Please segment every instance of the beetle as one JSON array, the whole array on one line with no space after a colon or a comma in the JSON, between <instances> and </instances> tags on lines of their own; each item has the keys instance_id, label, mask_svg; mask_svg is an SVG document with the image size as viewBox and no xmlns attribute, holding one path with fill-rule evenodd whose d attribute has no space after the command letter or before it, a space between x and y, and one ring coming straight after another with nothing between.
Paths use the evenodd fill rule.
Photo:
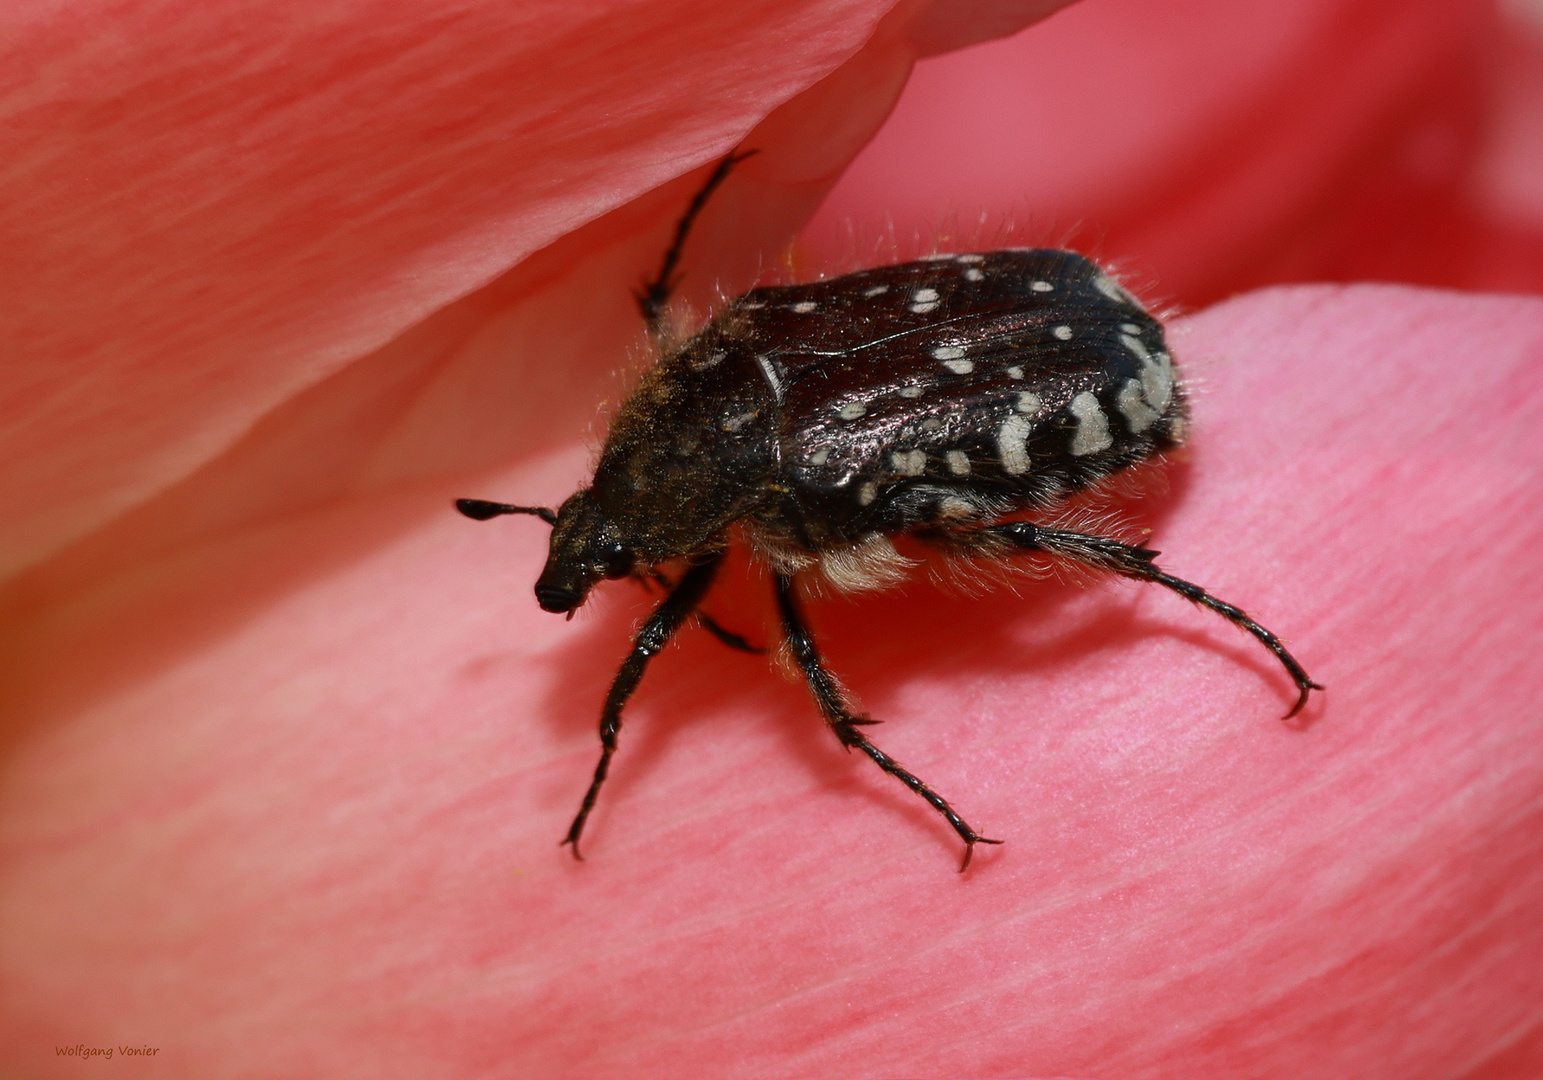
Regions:
<instances>
[{"instance_id":1,"label":"beetle","mask_svg":"<svg viewBox=\"0 0 1543 1080\"><path fill-rule=\"evenodd\" d=\"M892 541L904 535L965 559L994 561L1032 553L1166 587L1244 629L1274 654L1298 688L1292 716L1320 689L1277 637L1238 608L1157 567L1157 551L1046 522L1069 500L1182 444L1189 415L1159 321L1098 264L1069 250L1011 249L944 254L800 284L759 287L727 302L698 332L663 353L622 404L608 432L592 481L553 510L473 499L456 500L460 512L479 521L506 514L534 515L551 525L549 556L534 588L542 609L571 616L601 580L632 577L665 583L668 593L642 625L605 698L600 721L601 759L563 842L578 859L580 839L617 749L622 711L652 657L693 617L735 648L749 646L699 612L732 539L742 538L771 569L784 640L826 721L843 746L860 751L928 803L964 841L963 872L977 844L998 844L969 825L942 796L880 749L860 729L875 722L853 712L823 659L801 609L798 580L815 572L839 592L898 584L915 564ZM658 273L636 297L655 342L665 339L665 313L689 230L709 197L746 153L723 158L684 212ZM685 566L675 581L659 569L668 563Z\"/></svg>"}]
</instances>

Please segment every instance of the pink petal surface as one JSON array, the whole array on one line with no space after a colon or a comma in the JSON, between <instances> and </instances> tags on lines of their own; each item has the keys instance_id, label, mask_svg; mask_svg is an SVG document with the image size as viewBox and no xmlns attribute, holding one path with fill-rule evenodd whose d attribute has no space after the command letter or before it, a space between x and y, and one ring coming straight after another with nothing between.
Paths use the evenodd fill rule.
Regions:
<instances>
[{"instance_id":1,"label":"pink petal surface","mask_svg":"<svg viewBox=\"0 0 1543 1080\"><path fill-rule=\"evenodd\" d=\"M11 510L0 533L0 569L14 573L181 479L246 433L259 417L571 231L730 148L765 114L851 59L874 32L887 0L738 3L338 3L321 8L254 1L240 5L123 4L111 12L13 4L0 67L5 175L0 197L8 374L0 404L1 501ZM809 137L805 153L779 160L787 187L832 176L885 112L910 66L910 48L880 41L846 78L868 74L877 113L848 91L855 145ZM790 225L772 226L780 244Z\"/></svg>"},{"instance_id":2,"label":"pink petal surface","mask_svg":"<svg viewBox=\"0 0 1543 1080\"><path fill-rule=\"evenodd\" d=\"M1178 324L1174 338L1197 384L1195 444L1150 518L1167 565L1245 604L1285 635L1328 690L1302 730L1279 723L1290 689L1270 661L1231 628L1153 590L1045 584L972 602L917 587L898 597L814 609L833 661L884 724L876 735L1006 844L958 876L955 838L903 790L837 749L801 690L697 633L657 661L639 696L582 865L555 847L594 757L593 708L644 599L616 587L570 624L537 611L526 593L544 541L537 522L477 527L443 513L448 490L398 491L205 548L157 568L175 609L190 607L254 561L284 563L293 551L367 550L121 692L78 703L12 752L5 792L6 1055L47 1076L55 1042L161 1044L161 1075L717 1075L1452 1076L1498 1055L1543 1018L1543 749L1535 735L1543 672L1534 655L1543 591L1527 554L1540 542L1543 302L1365 287L1282 290L1247 297ZM490 488L553 497L580 478L584 455L567 450ZM728 609L757 634L751 603ZM136 612L107 620L130 635Z\"/></svg>"},{"instance_id":3,"label":"pink petal surface","mask_svg":"<svg viewBox=\"0 0 1543 1080\"><path fill-rule=\"evenodd\" d=\"M1248 640L1167 595L1045 584L972 602L927 590L813 611L833 661L885 726L876 737L1007 844L958 878L953 836L894 784L837 751L800 689L695 634L658 661L637 701L581 867L555 848L593 761L595 707L646 599L614 586L570 625L537 612L528 593L545 541L535 521L475 527L445 509L455 494L556 501L582 479L588 457L572 436L627 380L608 374L638 338L627 290L653 261L696 176L641 194L724 149L784 97L832 72L760 124L750 160L704 222L686 292L698 306L754 276L884 114L915 55L978 36L924 11L876 25L879 4L632 8L626 21L592 7L332 8L335 23L255 7L248 25L147 6L116 45L39 7L14 17L9 133L35 140L11 172L8 333L23 346L6 379L11 562L38 564L9 588L0 867L1 1059L26 1075L75 1075L54 1045L161 1044L161 1075L637 1075L1530 1076L1540 1071L1539 786L1536 540L1541 323L1538 302L1367 288L1259 293L1182 323L1175 340L1195 384L1198 438L1148 519L1168 566L1255 610L1332 689L1305 731L1281 727L1286 682ZM1430 228L1476 173L1478 112L1447 125L1461 148L1440 183L1373 207L1337 192L1386 189L1385 141L1474 92L1476 6L1305 3L1267 16L1322 33L1211 32L1215 6L1093 23L1112 70L1201 36L1213 50L1255 49L1209 80L1140 81L1148 120L1178 119L1115 146L1186 166L1152 180L1088 138L1083 208L1166 294L1189 300L1334 263L1348 245L1388 264L1468 267L1463 283L1523 288L1535 264L1454 256L1529 251L1528 127L1543 111L1521 65L1507 146L1482 172L1516 212L1503 233ZM595 87L564 85L524 58L573 13L614 47ZM770 637L762 579L740 567L711 608L751 636ZM902 214L915 167L860 167L840 198ZM1329 106L1270 111L1313 88L1335 55L1355 74ZM1024 158L945 169L1019 195ZM1253 129L1294 130L1281 170L1259 169ZM1040 6L968 7L989 28ZM1386 23L1403 49L1345 47ZM1408 100L1405 89L1456 58L1457 74ZM1409 237L1371 227L1415 206ZM987 46L952 68L988 78Z\"/></svg>"},{"instance_id":4,"label":"pink petal surface","mask_svg":"<svg viewBox=\"0 0 1543 1080\"><path fill-rule=\"evenodd\" d=\"M900 249L928 248L938 235L1075 246L1115 263L1159 295L1190 305L1209 303L1243 289L1283 281L1379 279L1504 290L1543 290L1543 16L1498 18L1494 4L1464 0L1401 4L1375 0L1307 0L1261 5L1215 0L1102 0L1074 6L1027 34L929 61L919 68L885 129L853 164L809 228L809 242L823 254L844 259L892 233Z\"/></svg>"}]
</instances>

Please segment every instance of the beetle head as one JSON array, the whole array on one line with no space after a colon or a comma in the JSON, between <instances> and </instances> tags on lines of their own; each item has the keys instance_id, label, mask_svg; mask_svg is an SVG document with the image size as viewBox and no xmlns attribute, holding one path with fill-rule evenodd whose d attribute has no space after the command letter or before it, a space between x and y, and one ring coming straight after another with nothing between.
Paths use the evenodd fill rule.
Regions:
<instances>
[{"instance_id":1,"label":"beetle head","mask_svg":"<svg viewBox=\"0 0 1543 1080\"><path fill-rule=\"evenodd\" d=\"M535 587L538 603L545 611L572 614L584 601L592 587L600 580L625 577L633 572L637 557L621 539L616 525L598 504L589 489L583 489L571 496L559 509L551 538L548 559Z\"/></svg>"}]
</instances>

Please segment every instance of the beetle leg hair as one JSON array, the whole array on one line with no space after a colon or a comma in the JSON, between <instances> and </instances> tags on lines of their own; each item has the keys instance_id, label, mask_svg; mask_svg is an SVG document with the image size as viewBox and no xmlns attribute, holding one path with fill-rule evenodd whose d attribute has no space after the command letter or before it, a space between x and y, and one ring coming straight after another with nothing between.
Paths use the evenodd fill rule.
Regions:
<instances>
[{"instance_id":1,"label":"beetle leg hair","mask_svg":"<svg viewBox=\"0 0 1543 1080\"><path fill-rule=\"evenodd\" d=\"M975 843L999 844L1003 841L985 838L965 822L947 801L868 740L858 727L873 724L868 718L850 712L834 679L825 667L800 609L792 576L777 574L776 594L786 639L824 717L844 747L861 749L885 772L897 778L936 810L965 842L966 849L960 868L961 873L969 867Z\"/></svg>"},{"instance_id":2,"label":"beetle leg hair","mask_svg":"<svg viewBox=\"0 0 1543 1080\"><path fill-rule=\"evenodd\" d=\"M574 857L581 859L579 841L585 824L607 775L611 758L616 751L623 707L638 685L650 659L663 649L707 592L723 558L723 552L716 552L701 562L689 568L640 629L634 640L633 649L615 676L604 703L599 726L602 754L580 808L561 844L571 845Z\"/></svg>"},{"instance_id":3,"label":"beetle leg hair","mask_svg":"<svg viewBox=\"0 0 1543 1080\"><path fill-rule=\"evenodd\" d=\"M1026 522L1015 522L991 527L988 531L1011 540L1019 548L1061 556L1092 567L1110 571L1135 579L1159 584L1216 613L1252 635L1274 654L1297 686L1299 697L1285 718L1294 717L1306 705L1311 690L1325 690L1323 686L1313 681L1277 637L1238 608L1211 595L1199 586L1160 571L1153 560L1161 553L1108 538L1037 526Z\"/></svg>"},{"instance_id":4,"label":"beetle leg hair","mask_svg":"<svg viewBox=\"0 0 1543 1080\"><path fill-rule=\"evenodd\" d=\"M721 159L702 187L695 195L676 227L674 237L664 256L657 275L634 294L651 338L658 340L664 335L663 312L680 279L674 276L687 238L697 218L711 196L738 163L755 154L756 149L742 152L732 152Z\"/></svg>"}]
</instances>

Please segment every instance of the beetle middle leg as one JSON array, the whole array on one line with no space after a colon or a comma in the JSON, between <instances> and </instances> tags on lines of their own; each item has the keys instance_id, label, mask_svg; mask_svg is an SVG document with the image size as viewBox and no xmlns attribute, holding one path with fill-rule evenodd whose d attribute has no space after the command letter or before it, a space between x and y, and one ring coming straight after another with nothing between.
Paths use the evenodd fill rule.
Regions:
<instances>
[{"instance_id":1,"label":"beetle middle leg","mask_svg":"<svg viewBox=\"0 0 1543 1080\"><path fill-rule=\"evenodd\" d=\"M989 839L978 833L938 794L872 743L858 728L876 722L850 712L834 679L824 665L812 636L803 618L795 592L794 579L789 575L777 574L776 594L786 639L822 713L843 746L862 750L885 772L895 777L923 799L945 819L967 845L959 872L969 867L975 843L999 844L1003 841Z\"/></svg>"},{"instance_id":2,"label":"beetle middle leg","mask_svg":"<svg viewBox=\"0 0 1543 1080\"><path fill-rule=\"evenodd\" d=\"M725 628L704 611L696 610L693 616L698 625L709 632L721 643L731 649L755 655L765 655L767 650L752 644L743 636ZM664 574L656 569L651 569L639 578L646 589L651 581L657 583L667 590L674 588L673 582Z\"/></svg>"},{"instance_id":3,"label":"beetle middle leg","mask_svg":"<svg viewBox=\"0 0 1543 1080\"><path fill-rule=\"evenodd\" d=\"M732 152L723 157L694 197L677 225L671 245L666 251L657 275L634 293L651 338L658 340L664 333L664 310L679 281L675 274L686 240L697 218L711 196L738 163L755 154L756 149L742 152Z\"/></svg>"},{"instance_id":4,"label":"beetle middle leg","mask_svg":"<svg viewBox=\"0 0 1543 1080\"><path fill-rule=\"evenodd\" d=\"M580 809L561 844L571 845L574 856L581 859L579 840L586 822L608 773L610 761L616 750L623 707L638 685L650 659L661 651L706 594L723 559L724 552L719 551L688 569L650 616L636 636L632 650L615 677L605 700L600 722L602 754Z\"/></svg>"},{"instance_id":5,"label":"beetle middle leg","mask_svg":"<svg viewBox=\"0 0 1543 1080\"><path fill-rule=\"evenodd\" d=\"M1038 551L1067 558L1095 568L1111 571L1138 580L1159 584L1195 603L1217 613L1253 636L1272 652L1293 680L1299 692L1298 700L1285 717L1292 718L1304 707L1312 690L1325 690L1323 686L1313 681L1276 636L1238 608L1209 594L1201 587L1163 572L1153 563L1158 552L1103 537L1038 526L1026 521L989 527L988 532L1007 539L1023 550Z\"/></svg>"}]
</instances>

